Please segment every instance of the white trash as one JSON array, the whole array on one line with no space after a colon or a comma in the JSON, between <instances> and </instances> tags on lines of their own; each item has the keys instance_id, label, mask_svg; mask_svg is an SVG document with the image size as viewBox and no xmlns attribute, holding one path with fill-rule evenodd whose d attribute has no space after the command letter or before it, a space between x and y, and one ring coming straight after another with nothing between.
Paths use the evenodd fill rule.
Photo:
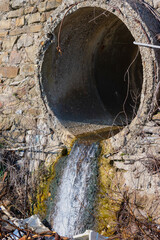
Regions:
<instances>
[{"instance_id":1,"label":"white trash","mask_svg":"<svg viewBox=\"0 0 160 240\"><path fill-rule=\"evenodd\" d=\"M33 229L31 230L37 233L37 234L41 234L41 233L50 231L48 228L43 225L38 216L39 215L32 215L32 216L26 219L22 220L23 228L26 224L28 228Z\"/></svg>"},{"instance_id":2,"label":"white trash","mask_svg":"<svg viewBox=\"0 0 160 240\"><path fill-rule=\"evenodd\" d=\"M104 240L109 238L104 236L103 236L96 232L92 230L87 230L82 234L80 234L73 236L73 239L78 240Z\"/></svg>"},{"instance_id":3,"label":"white trash","mask_svg":"<svg viewBox=\"0 0 160 240\"><path fill-rule=\"evenodd\" d=\"M4 213L10 220L8 220L16 226L22 229L27 228L31 229L33 231L38 234L44 233L45 232L49 232L50 230L46 227L42 223L39 217L37 216L39 215L32 215L31 217L24 219L18 219L11 216L11 215L3 205L1 205L0 208Z\"/></svg>"}]
</instances>

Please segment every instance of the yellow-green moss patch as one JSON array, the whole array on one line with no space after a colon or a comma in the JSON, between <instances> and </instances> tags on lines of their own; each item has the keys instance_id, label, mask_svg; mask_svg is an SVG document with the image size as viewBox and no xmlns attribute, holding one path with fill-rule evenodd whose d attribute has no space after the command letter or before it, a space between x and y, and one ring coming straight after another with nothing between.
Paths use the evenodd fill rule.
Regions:
<instances>
[{"instance_id":1,"label":"yellow-green moss patch","mask_svg":"<svg viewBox=\"0 0 160 240\"><path fill-rule=\"evenodd\" d=\"M97 214L98 212L97 221L97 231L101 234L108 236L112 235L115 231L116 222L117 216L117 212L118 212L120 208L121 200L122 200L118 189L119 185L119 182L117 178L116 180L117 174L116 169L110 164L110 160L111 159L103 157L106 155L113 152L112 146L111 145L110 140L101 143L102 150L99 159L99 189L97 199Z\"/></svg>"},{"instance_id":2,"label":"yellow-green moss patch","mask_svg":"<svg viewBox=\"0 0 160 240\"><path fill-rule=\"evenodd\" d=\"M32 209L32 214L39 214L42 218L46 217L47 209L47 201L48 199L51 195L50 190L50 186L52 182L56 175L56 166L58 163L60 159L64 157L64 151L62 151L53 162L47 170L44 165L41 166L38 171L39 172L38 181L38 185L36 186L36 190L34 198L34 199L35 200L31 199ZM69 152L65 151L66 154Z\"/></svg>"}]
</instances>

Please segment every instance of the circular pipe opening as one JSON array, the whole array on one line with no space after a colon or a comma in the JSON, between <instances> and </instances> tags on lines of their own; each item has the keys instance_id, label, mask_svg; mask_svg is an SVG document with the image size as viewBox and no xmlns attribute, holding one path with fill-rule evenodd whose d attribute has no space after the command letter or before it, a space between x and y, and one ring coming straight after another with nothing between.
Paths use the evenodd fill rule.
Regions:
<instances>
[{"instance_id":1,"label":"circular pipe opening","mask_svg":"<svg viewBox=\"0 0 160 240\"><path fill-rule=\"evenodd\" d=\"M111 13L107 12L100 8L84 7L65 17L61 32L60 44L62 51L62 56L58 53L56 48L58 44L57 39L50 45L45 53L42 68L42 85L50 108L63 125L70 130L74 129L74 133L83 133L92 126L99 128L106 126L117 125L123 126L129 123L135 117L140 101L140 96L143 78L143 71L141 58L138 47L133 44L134 39L127 27L120 19ZM59 24L54 31L54 35L58 36ZM99 17L94 18L94 14Z\"/></svg>"}]
</instances>

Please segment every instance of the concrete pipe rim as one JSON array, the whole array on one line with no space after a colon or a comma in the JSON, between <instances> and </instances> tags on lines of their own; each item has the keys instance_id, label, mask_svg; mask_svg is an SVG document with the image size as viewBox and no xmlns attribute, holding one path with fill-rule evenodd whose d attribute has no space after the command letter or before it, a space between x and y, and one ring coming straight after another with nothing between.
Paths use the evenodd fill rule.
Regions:
<instances>
[{"instance_id":1,"label":"concrete pipe rim","mask_svg":"<svg viewBox=\"0 0 160 240\"><path fill-rule=\"evenodd\" d=\"M50 99L48 99L44 85L43 68L46 54L48 50L52 46L57 47L57 40L58 32L57 30L61 22L64 21L61 32L61 45L63 48L63 38L67 39L68 36L64 34L65 26L68 31L67 23L67 19L68 19L75 14L79 11L83 16L82 12L90 8L94 14L95 9L101 9L101 13L105 11L122 24L128 31L128 32L133 39L131 40L139 41L140 38L144 42L148 41L149 32L147 26L143 22L143 27L147 34L142 33L142 26L139 23L140 19L137 20L137 14L133 8L127 3L130 8L125 7L125 11L123 6L119 7L123 1L111 1L111 4L102 4L100 0L95 2L91 1L86 1L76 5L72 7L69 11L70 5L68 7L64 4L57 8L48 21L45 28L46 35L43 42L44 44L40 46L39 57L39 64L38 73L39 83L43 100L48 112L52 119L52 124L57 126L67 132L72 134L74 136L78 136L82 135L87 132L90 135L94 134L95 128L94 122L90 130L86 126L82 126L83 124L76 125L72 127L71 124L73 123L72 118L70 126L64 123L66 121L61 121L60 117L55 115L55 111L50 105ZM148 103L152 101L154 88L154 80L155 74L154 70L155 60L156 62L155 52L151 49L146 49L139 47L140 55L142 66L142 75L143 73L142 82L141 98L135 118L121 130L121 134L126 131L126 128L134 129L138 126L142 124L146 121L148 117L149 109ZM128 15L132 13L131 19L126 18L124 14L122 14L127 11ZM136 20L134 23L133 19L135 13ZM64 14L68 11L68 12L63 20ZM74 101L76 100L72 98L70 102ZM115 132L113 135L115 134L117 129L115 127ZM75 21L71 21L73 25ZM98 131L102 129L98 127ZM55 105L56 107L59 98ZM70 27L70 20L68 23ZM107 138L105 135L103 139ZM135 29L135 25L138 27ZM69 63L72 63L71 59ZM146 97L146 93L149 95ZM147 62L147 68L146 65L146 60ZM113 8L113 3L115 4ZM64 109L62 107L62 112ZM98 64L101 65L101 62Z\"/></svg>"}]
</instances>

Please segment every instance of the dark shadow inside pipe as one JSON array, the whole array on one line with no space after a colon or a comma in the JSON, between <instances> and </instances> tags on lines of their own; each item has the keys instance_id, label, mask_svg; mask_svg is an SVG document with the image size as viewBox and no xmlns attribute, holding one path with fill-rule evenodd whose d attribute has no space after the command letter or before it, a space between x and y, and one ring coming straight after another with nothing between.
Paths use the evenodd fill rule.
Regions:
<instances>
[{"instance_id":1,"label":"dark shadow inside pipe","mask_svg":"<svg viewBox=\"0 0 160 240\"><path fill-rule=\"evenodd\" d=\"M60 44L62 51L62 56L57 51L57 37L59 29L59 24L54 32L55 37L55 41L50 45L45 53L42 69L42 87L47 98L50 108L61 122L61 123L70 128L76 124L119 125L126 125L135 117L140 101L140 96L143 78L143 71L141 57L137 46L133 45L134 39L130 32L123 22L114 15L100 8L85 7L80 9L65 17L61 32Z\"/></svg>"}]
</instances>

